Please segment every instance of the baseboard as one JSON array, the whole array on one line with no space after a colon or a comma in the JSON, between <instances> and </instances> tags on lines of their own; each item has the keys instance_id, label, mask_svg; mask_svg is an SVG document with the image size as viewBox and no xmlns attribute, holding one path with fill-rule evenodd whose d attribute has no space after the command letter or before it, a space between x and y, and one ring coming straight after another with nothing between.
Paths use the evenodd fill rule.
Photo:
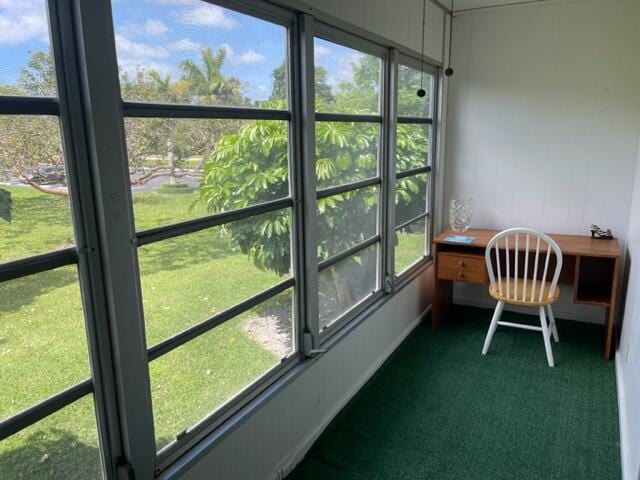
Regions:
<instances>
[{"instance_id":1,"label":"baseboard","mask_svg":"<svg viewBox=\"0 0 640 480\"><path fill-rule=\"evenodd\" d=\"M268 478L268 480L282 480L294 469L296 465L302 461L311 447L329 424L380 367L429 312L432 306L428 306L419 316L414 319L378 357L353 385L325 416L313 431L309 433L287 457L281 462L280 467L275 470Z\"/></svg>"},{"instance_id":2,"label":"baseboard","mask_svg":"<svg viewBox=\"0 0 640 480\"><path fill-rule=\"evenodd\" d=\"M627 427L628 423L627 414L627 407L622 370L622 353L618 349L615 354L615 370L617 391L619 420L620 442L621 465L622 473L622 480L636 480L632 469L629 446Z\"/></svg>"}]
</instances>

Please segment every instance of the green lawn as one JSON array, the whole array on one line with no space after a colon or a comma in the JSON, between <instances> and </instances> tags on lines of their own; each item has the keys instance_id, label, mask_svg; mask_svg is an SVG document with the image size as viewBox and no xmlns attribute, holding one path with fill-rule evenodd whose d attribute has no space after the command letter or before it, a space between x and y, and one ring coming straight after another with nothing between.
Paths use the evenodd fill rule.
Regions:
<instances>
[{"instance_id":1,"label":"green lawn","mask_svg":"<svg viewBox=\"0 0 640 480\"><path fill-rule=\"evenodd\" d=\"M0 284L0 421L89 376L89 367L83 314L76 267L70 266ZM214 329L151 363L150 370L156 441L159 448L226 401L235 393L279 362L280 357L259 343L249 333L248 322L260 318L267 324L291 322L291 292L285 292L260 307ZM272 273L258 270L244 254L232 248L223 229L213 229L149 245L138 249L147 342L150 346L278 282L281 278ZM96 426L91 397L87 397L0 443L0 478L45 478L86 479L100 476ZM65 247L73 243L68 199L40 193L31 188L11 187L14 203L12 223L0 222L0 262ZM134 193L135 222L138 230L186 219L204 213L191 209L196 193L161 193L155 192ZM396 256L398 270L410 265L421 253L425 235L400 233Z\"/></svg>"},{"instance_id":2,"label":"green lawn","mask_svg":"<svg viewBox=\"0 0 640 480\"><path fill-rule=\"evenodd\" d=\"M2 373L0 393L0 418L5 418L89 376L88 358L79 286L75 267L71 266L0 284L0 369ZM277 275L256 269L245 255L231 249L223 233L215 229L187 237L153 244L140 249L139 255L147 336L149 346L277 282ZM248 336L242 328L245 317L266 313L270 315L290 316L290 292L285 292L257 312L251 312L219 327L153 362L150 371L157 444L162 446L279 361L278 357ZM84 479L98 476L97 435L91 399L86 398L0 443L0 478L45 478ZM0 262L63 247L72 243L72 231L67 198L43 194L29 188L11 187L14 203L12 223L0 222ZM164 224L201 213L189 211L195 194L165 194L147 192L133 195L137 229Z\"/></svg>"},{"instance_id":3,"label":"green lawn","mask_svg":"<svg viewBox=\"0 0 640 480\"><path fill-rule=\"evenodd\" d=\"M425 244L424 221L421 221L418 225L418 229L420 233L411 233L406 231L406 229L397 233L397 243L395 249L395 269L396 273L400 273L411 265L424 255L425 249Z\"/></svg>"}]
</instances>

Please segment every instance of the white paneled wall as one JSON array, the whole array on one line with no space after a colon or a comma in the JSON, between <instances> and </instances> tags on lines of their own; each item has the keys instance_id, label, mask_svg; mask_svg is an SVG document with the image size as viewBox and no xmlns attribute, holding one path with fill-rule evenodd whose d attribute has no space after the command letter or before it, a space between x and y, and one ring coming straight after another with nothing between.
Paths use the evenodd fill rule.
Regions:
<instances>
[{"instance_id":1,"label":"white paneled wall","mask_svg":"<svg viewBox=\"0 0 640 480\"><path fill-rule=\"evenodd\" d=\"M290 384L268 403L222 441L201 460L183 474L183 478L191 480L227 480L282 479L301 458L333 417L358 390L416 325L431 302L433 270L428 269L373 315Z\"/></svg>"},{"instance_id":2,"label":"white paneled wall","mask_svg":"<svg viewBox=\"0 0 640 480\"><path fill-rule=\"evenodd\" d=\"M627 241L627 254L628 288L619 350L616 357L616 369L620 407L622 459L623 463L623 479L628 480L635 480L640 478L640 401L640 334L640 146L639 144L635 180L634 193L631 205L631 213L629 223Z\"/></svg>"},{"instance_id":3,"label":"white paneled wall","mask_svg":"<svg viewBox=\"0 0 640 480\"><path fill-rule=\"evenodd\" d=\"M423 0L302 0L302 2L318 10L418 52L422 51L420 45L422 38L422 18ZM443 62L443 40L445 15L442 9L427 0L425 12L425 31L424 54L440 62Z\"/></svg>"},{"instance_id":4,"label":"white paneled wall","mask_svg":"<svg viewBox=\"0 0 640 480\"><path fill-rule=\"evenodd\" d=\"M475 201L474 226L500 228L519 225L542 229L548 232L584 234L591 223L610 228L624 242L627 230L640 123L640 2L636 0L553 0L545 2L494 8L458 14L453 20L452 65L456 72L449 82L445 198L472 197ZM594 307L574 306L566 294L558 307L561 315L591 321L600 319L603 313ZM455 290L456 300L466 303L486 304L485 289L460 286Z\"/></svg>"}]
</instances>

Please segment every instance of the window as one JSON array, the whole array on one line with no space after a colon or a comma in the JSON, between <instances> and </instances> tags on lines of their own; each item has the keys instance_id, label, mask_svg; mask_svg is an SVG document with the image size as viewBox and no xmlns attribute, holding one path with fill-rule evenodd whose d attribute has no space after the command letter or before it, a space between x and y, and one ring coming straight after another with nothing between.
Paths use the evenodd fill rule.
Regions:
<instances>
[{"instance_id":1,"label":"window","mask_svg":"<svg viewBox=\"0 0 640 480\"><path fill-rule=\"evenodd\" d=\"M94 410L94 385L90 363L89 343L85 325L94 321L85 311L83 301L86 285L79 277L80 245L73 224L80 222L79 212L72 204L77 204L78 192L74 174L74 158L66 152L74 151L60 131L69 127L60 120L55 64L49 32L48 16L45 1L31 1L19 8L9 3L0 6L0 18L8 17L16 27L16 37L0 45L0 56L4 59L0 68L0 282L0 474L3 478L64 478L71 479L100 478L102 474L98 432Z\"/></svg>"},{"instance_id":2,"label":"window","mask_svg":"<svg viewBox=\"0 0 640 480\"><path fill-rule=\"evenodd\" d=\"M118 64L121 77L122 96L125 101L234 107L273 108L286 108L288 103L288 76L285 62L287 53L286 30L272 23L200 0L184 1L159 1L142 9L137 0L121 0L112 3Z\"/></svg>"},{"instance_id":3,"label":"window","mask_svg":"<svg viewBox=\"0 0 640 480\"><path fill-rule=\"evenodd\" d=\"M432 177L431 170L433 116L435 84L435 78L432 70L429 66L423 67L419 63L406 59L415 66L400 63L397 67L397 92L396 97L397 107L395 155L395 170L396 174L395 193L395 237L394 264L396 275L400 274L418 261L426 256L429 246L429 234L427 236ZM422 88L427 94L423 97L419 97L416 92Z\"/></svg>"},{"instance_id":4,"label":"window","mask_svg":"<svg viewBox=\"0 0 640 480\"><path fill-rule=\"evenodd\" d=\"M379 56L369 54L325 39L316 37L314 41L315 95L316 110L320 112L350 114L379 114L381 102L380 89L382 74L382 60ZM331 36L332 29L327 29Z\"/></svg>"},{"instance_id":5,"label":"window","mask_svg":"<svg viewBox=\"0 0 640 480\"><path fill-rule=\"evenodd\" d=\"M393 291L394 274L421 271L430 237L436 71L394 50L266 2L204 0L80 2L24 0L20 7L0 0L0 23L15 26L0 42L0 305L0 478L116 479L131 467L138 479L160 474L185 452L242 411L294 367L332 343ZM416 97L421 81L428 95Z\"/></svg>"},{"instance_id":6,"label":"window","mask_svg":"<svg viewBox=\"0 0 640 480\"><path fill-rule=\"evenodd\" d=\"M318 280L319 310L319 325L321 333L335 324L347 313L379 290L380 243L380 157L382 116L380 107L383 59L379 56L350 48L326 39L315 37L314 41L316 121L315 126L315 162L317 191L319 276ZM327 29L328 35L332 35L332 29Z\"/></svg>"},{"instance_id":7,"label":"window","mask_svg":"<svg viewBox=\"0 0 640 480\"><path fill-rule=\"evenodd\" d=\"M289 190L290 177L287 25L275 24L205 2L162 3L141 11L133 2L113 2L114 23L134 218L138 239L138 258L147 345L151 362L149 366L156 444L162 459L201 428L203 419L222 415L228 402L260 379L287 366L297 350L294 305L295 292L291 255L292 198Z\"/></svg>"}]
</instances>

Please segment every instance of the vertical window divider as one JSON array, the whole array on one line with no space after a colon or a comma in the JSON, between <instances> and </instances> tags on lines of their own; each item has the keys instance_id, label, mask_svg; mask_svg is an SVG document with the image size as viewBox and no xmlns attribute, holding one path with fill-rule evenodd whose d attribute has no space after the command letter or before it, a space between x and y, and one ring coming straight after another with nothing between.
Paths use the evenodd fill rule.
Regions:
<instances>
[{"instance_id":1,"label":"vertical window divider","mask_svg":"<svg viewBox=\"0 0 640 480\"><path fill-rule=\"evenodd\" d=\"M429 164L431 168L429 173L428 188L427 209L428 215L426 224L427 230L425 237L425 256L431 256L431 242L434 234L435 222L434 208L436 195L438 188L436 182L438 171L438 161L440 125L440 116L438 110L441 103L439 98L442 72L442 68L438 68L436 72L433 76L433 83L430 94L431 95L430 114L434 120L431 126L429 157ZM440 211L444 211L443 207Z\"/></svg>"},{"instance_id":2,"label":"vertical window divider","mask_svg":"<svg viewBox=\"0 0 640 480\"><path fill-rule=\"evenodd\" d=\"M81 103L88 153L87 167L90 172L91 189L95 210L96 241L95 254L100 256L105 295L105 312L110 336L121 449L120 459L109 458L110 470L117 470L117 476L133 474L138 478L153 478L156 457L147 353L145 339L130 188L116 56L114 28L109 0L97 0L90 2L71 0L69 9L73 16L74 46L78 55L75 61L79 70L77 90Z\"/></svg>"},{"instance_id":3,"label":"vertical window divider","mask_svg":"<svg viewBox=\"0 0 640 480\"><path fill-rule=\"evenodd\" d=\"M318 232L316 196L315 149L315 77L314 54L314 18L307 14L299 14L297 25L297 39L298 44L296 60L299 68L292 69L293 85L294 127L296 131L295 139L298 154L293 160L298 162L294 171L296 189L294 193L298 212L296 215L297 223L295 231L296 239L298 279L303 283L298 283L298 312L302 314L297 318L302 334L302 353L309 358L320 352L318 293Z\"/></svg>"},{"instance_id":4,"label":"vertical window divider","mask_svg":"<svg viewBox=\"0 0 640 480\"><path fill-rule=\"evenodd\" d=\"M383 208L385 212L384 218L386 223L383 223L384 240L382 243L384 251L384 269L383 288L386 293L391 293L393 289L395 265L395 193L396 163L395 159L396 151L397 105L397 79L398 52L395 48L390 50L385 70L386 86L386 94L384 106L385 110L383 114L385 129L386 148L383 158L383 177L382 188L384 195Z\"/></svg>"},{"instance_id":5,"label":"vertical window divider","mask_svg":"<svg viewBox=\"0 0 640 480\"><path fill-rule=\"evenodd\" d=\"M87 139L83 121L82 103L80 97L71 93L80 91L79 76L73 28L71 3L59 0L48 0L48 5L56 79L57 84L61 135L67 170L73 224L78 254L78 272L83 305L93 388L93 395L103 472L106 478L114 478L116 474L114 460L123 453L120 434L112 355L101 262L97 249L98 241L95 221L96 213L91 184L92 180L88 162Z\"/></svg>"}]
</instances>

